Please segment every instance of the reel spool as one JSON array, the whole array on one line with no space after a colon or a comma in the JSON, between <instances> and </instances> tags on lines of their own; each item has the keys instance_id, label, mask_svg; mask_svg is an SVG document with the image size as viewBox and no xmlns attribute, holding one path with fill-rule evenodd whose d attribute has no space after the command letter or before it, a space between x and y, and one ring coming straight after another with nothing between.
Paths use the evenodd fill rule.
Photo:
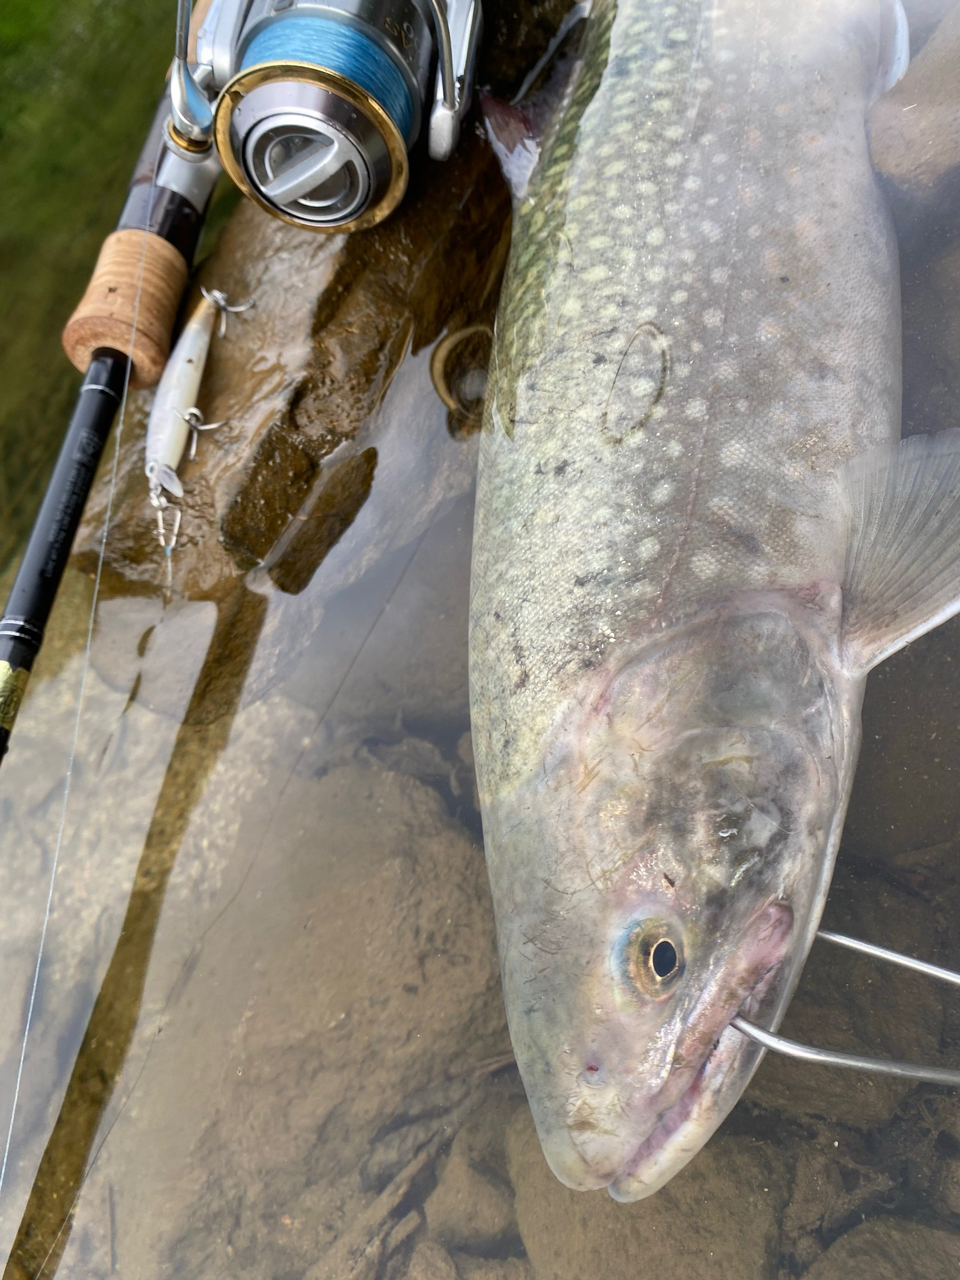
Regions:
<instances>
[{"instance_id":1,"label":"reel spool","mask_svg":"<svg viewBox=\"0 0 960 1280\"><path fill-rule=\"evenodd\" d=\"M193 81L210 98L219 90L213 118L213 134L222 165L241 189L274 216L301 227L332 233L370 227L385 218L403 197L408 181L407 152L419 135L427 107L433 99L429 125L430 154L445 159L454 148L467 101L480 25L479 0L412 0L214 0L198 32ZM436 32L439 69L433 94L430 82Z\"/></svg>"}]
</instances>

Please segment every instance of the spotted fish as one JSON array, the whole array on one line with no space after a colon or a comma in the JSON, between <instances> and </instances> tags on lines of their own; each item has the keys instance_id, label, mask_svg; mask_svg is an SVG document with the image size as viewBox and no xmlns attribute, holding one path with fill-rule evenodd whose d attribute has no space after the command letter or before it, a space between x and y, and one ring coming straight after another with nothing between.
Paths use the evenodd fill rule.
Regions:
<instances>
[{"instance_id":1,"label":"spotted fish","mask_svg":"<svg viewBox=\"0 0 960 1280\"><path fill-rule=\"evenodd\" d=\"M738 1012L775 1029L791 997L823 910L857 759L861 702L868 669L960 608L960 431L900 443L900 333L897 247L869 160L865 111L891 78L902 11L885 0L597 0L559 109L539 138L513 139L514 237L497 322L479 470L471 606L471 707L487 855L511 1038L546 1158L563 1183L631 1201L655 1192L699 1150L739 1098L762 1054L729 1023Z\"/></svg>"}]
</instances>

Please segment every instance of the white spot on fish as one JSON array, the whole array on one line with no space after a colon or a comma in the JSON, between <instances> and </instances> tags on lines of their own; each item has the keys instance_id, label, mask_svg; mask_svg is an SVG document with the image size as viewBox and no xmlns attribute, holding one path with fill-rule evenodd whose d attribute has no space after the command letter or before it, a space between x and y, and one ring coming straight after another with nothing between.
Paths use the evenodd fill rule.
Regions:
<instances>
[{"instance_id":1,"label":"white spot on fish","mask_svg":"<svg viewBox=\"0 0 960 1280\"><path fill-rule=\"evenodd\" d=\"M716 575L720 567L720 562L713 552L702 550L695 553L691 558L691 569L700 579L707 579Z\"/></svg>"},{"instance_id":2,"label":"white spot on fish","mask_svg":"<svg viewBox=\"0 0 960 1280\"><path fill-rule=\"evenodd\" d=\"M647 233L645 238L648 245L653 246L659 246L663 244L666 237L664 228L661 226L657 226L650 229Z\"/></svg>"},{"instance_id":3,"label":"white spot on fish","mask_svg":"<svg viewBox=\"0 0 960 1280\"><path fill-rule=\"evenodd\" d=\"M762 321L759 325L757 331L758 338L764 342L774 342L782 337L782 329L776 322L768 318Z\"/></svg>"},{"instance_id":4,"label":"white spot on fish","mask_svg":"<svg viewBox=\"0 0 960 1280\"><path fill-rule=\"evenodd\" d=\"M599 283L609 278L610 274L610 269L604 264L598 263L581 273L581 279L588 283Z\"/></svg>"},{"instance_id":5,"label":"white spot on fish","mask_svg":"<svg viewBox=\"0 0 960 1280\"><path fill-rule=\"evenodd\" d=\"M636 554L640 563L645 563L655 557L660 552L660 545L659 541L656 537L651 535L641 541L636 550Z\"/></svg>"},{"instance_id":6,"label":"white spot on fish","mask_svg":"<svg viewBox=\"0 0 960 1280\"><path fill-rule=\"evenodd\" d=\"M663 506L669 501L673 494L675 487L673 482L665 480L656 485L651 494L651 503L655 506Z\"/></svg>"},{"instance_id":7,"label":"white spot on fish","mask_svg":"<svg viewBox=\"0 0 960 1280\"><path fill-rule=\"evenodd\" d=\"M647 281L654 284L662 282L665 275L665 271L663 267L658 265L652 265L645 270L645 277Z\"/></svg>"},{"instance_id":8,"label":"white spot on fish","mask_svg":"<svg viewBox=\"0 0 960 1280\"><path fill-rule=\"evenodd\" d=\"M680 305L686 301L689 295L686 290L676 290L670 297L670 302L676 305Z\"/></svg>"},{"instance_id":9,"label":"white spot on fish","mask_svg":"<svg viewBox=\"0 0 960 1280\"><path fill-rule=\"evenodd\" d=\"M671 439L665 444L665 451L669 459L675 460L683 455L683 447L679 440Z\"/></svg>"},{"instance_id":10,"label":"white spot on fish","mask_svg":"<svg viewBox=\"0 0 960 1280\"><path fill-rule=\"evenodd\" d=\"M729 278L729 269L726 267L716 267L710 271L710 278L712 283L718 285L726 284Z\"/></svg>"},{"instance_id":11,"label":"white spot on fish","mask_svg":"<svg viewBox=\"0 0 960 1280\"><path fill-rule=\"evenodd\" d=\"M706 326L710 328L719 328L723 321L723 312L719 309L715 308L711 308L703 313L703 321Z\"/></svg>"},{"instance_id":12,"label":"white spot on fish","mask_svg":"<svg viewBox=\"0 0 960 1280\"><path fill-rule=\"evenodd\" d=\"M701 398L695 398L687 402L684 408L684 414L687 419L693 421L701 421L705 419L707 415L707 402Z\"/></svg>"}]
</instances>

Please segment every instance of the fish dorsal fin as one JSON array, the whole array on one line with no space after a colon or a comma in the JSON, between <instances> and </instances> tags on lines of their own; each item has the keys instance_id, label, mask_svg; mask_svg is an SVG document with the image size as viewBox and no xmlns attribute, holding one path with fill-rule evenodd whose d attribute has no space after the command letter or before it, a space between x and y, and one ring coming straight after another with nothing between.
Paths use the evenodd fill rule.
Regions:
<instances>
[{"instance_id":1,"label":"fish dorsal fin","mask_svg":"<svg viewBox=\"0 0 960 1280\"><path fill-rule=\"evenodd\" d=\"M865 672L902 647L960 611L960 428L929 436L914 436L895 446L881 448L854 460L840 473L850 521L843 590L842 644L849 669Z\"/></svg>"}]
</instances>

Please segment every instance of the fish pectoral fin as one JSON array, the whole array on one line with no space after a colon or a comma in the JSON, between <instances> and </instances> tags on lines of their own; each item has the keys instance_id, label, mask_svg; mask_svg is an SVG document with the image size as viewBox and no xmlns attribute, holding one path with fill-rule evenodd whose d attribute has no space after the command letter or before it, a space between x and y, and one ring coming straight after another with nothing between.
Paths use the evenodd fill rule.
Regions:
<instances>
[{"instance_id":1,"label":"fish pectoral fin","mask_svg":"<svg viewBox=\"0 0 960 1280\"><path fill-rule=\"evenodd\" d=\"M580 76L583 66L580 50L583 26L589 17L591 3L581 0L569 9L544 55L531 69L513 100L508 104L481 92L480 99L488 136L515 203L525 196L541 153L544 138L555 125L563 103L567 101Z\"/></svg>"},{"instance_id":2,"label":"fish pectoral fin","mask_svg":"<svg viewBox=\"0 0 960 1280\"><path fill-rule=\"evenodd\" d=\"M878 75L873 95L874 102L882 93L889 91L904 77L910 62L910 39L909 20L901 0L886 0L881 9L881 21Z\"/></svg>"},{"instance_id":3,"label":"fish pectoral fin","mask_svg":"<svg viewBox=\"0 0 960 1280\"><path fill-rule=\"evenodd\" d=\"M480 99L489 140L514 201L519 201L526 193L533 172L539 159L540 145L534 134L532 126L521 109L488 96L481 93Z\"/></svg>"},{"instance_id":4,"label":"fish pectoral fin","mask_svg":"<svg viewBox=\"0 0 960 1280\"><path fill-rule=\"evenodd\" d=\"M916 436L857 458L840 472L848 508L849 530L843 586L842 646L850 669L865 672L916 638L960 612L960 429L952 429L933 436Z\"/></svg>"},{"instance_id":5,"label":"fish pectoral fin","mask_svg":"<svg viewBox=\"0 0 960 1280\"><path fill-rule=\"evenodd\" d=\"M175 470L168 465L159 465L156 474L156 481L165 489L176 497L182 498L184 494L183 485Z\"/></svg>"}]
</instances>

